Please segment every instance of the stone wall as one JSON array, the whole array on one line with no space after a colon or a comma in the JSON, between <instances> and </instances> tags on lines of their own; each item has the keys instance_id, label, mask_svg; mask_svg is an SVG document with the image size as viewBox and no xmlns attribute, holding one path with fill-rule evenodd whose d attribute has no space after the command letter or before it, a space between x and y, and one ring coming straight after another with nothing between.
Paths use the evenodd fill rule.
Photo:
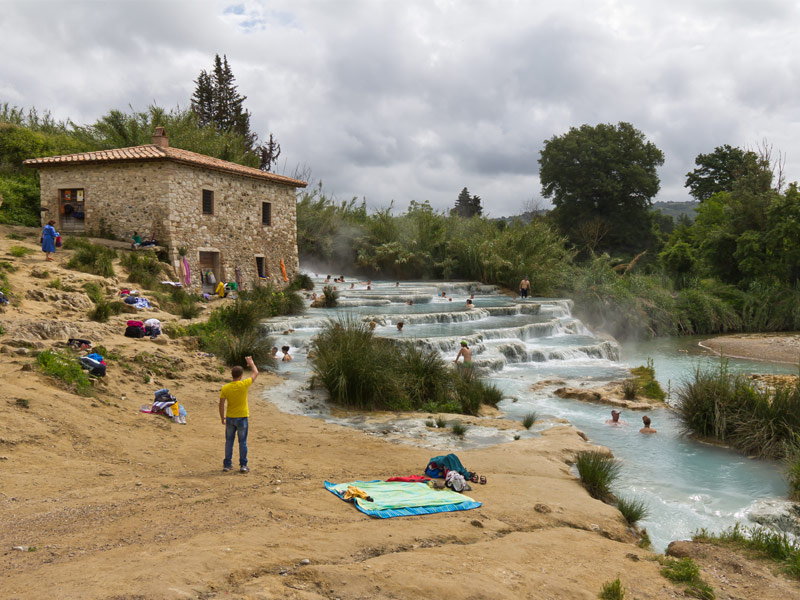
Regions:
<instances>
[{"instance_id":1,"label":"stone wall","mask_svg":"<svg viewBox=\"0 0 800 600\"><path fill-rule=\"evenodd\" d=\"M129 240L134 230L147 237L154 233L161 245L168 247L173 265L180 273L178 248L185 248L192 273L192 288L199 288L200 251L218 252L220 269L216 276L226 281L235 281L236 266L240 269L243 282L249 286L258 280L256 257L263 256L269 282L283 284L279 261L284 260L289 280L299 272L296 236L296 209L295 188L260 179L163 160L45 167L40 169L42 214L43 223L53 218L60 225L58 200L60 189L80 188L84 190L86 233L98 235L102 227L122 240ZM202 214L202 189L214 191L214 214ZM262 225L262 202L271 202L271 225Z\"/></svg>"}]
</instances>

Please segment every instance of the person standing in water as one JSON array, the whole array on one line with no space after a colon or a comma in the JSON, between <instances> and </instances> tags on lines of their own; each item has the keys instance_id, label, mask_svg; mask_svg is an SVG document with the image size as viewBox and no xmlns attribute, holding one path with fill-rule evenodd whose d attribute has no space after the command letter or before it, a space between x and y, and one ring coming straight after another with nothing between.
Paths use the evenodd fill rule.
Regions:
<instances>
[{"instance_id":1,"label":"person standing in water","mask_svg":"<svg viewBox=\"0 0 800 600\"><path fill-rule=\"evenodd\" d=\"M624 425L628 423L619 419L621 413L615 409L611 411L611 419L606 420L606 424L615 425Z\"/></svg>"},{"instance_id":2,"label":"person standing in water","mask_svg":"<svg viewBox=\"0 0 800 600\"><path fill-rule=\"evenodd\" d=\"M529 294L530 288L530 282L527 276L526 276L521 280L520 285L519 294L521 298L527 298Z\"/></svg>"},{"instance_id":3,"label":"person standing in water","mask_svg":"<svg viewBox=\"0 0 800 600\"><path fill-rule=\"evenodd\" d=\"M647 434L654 434L658 432L655 429L651 427L651 419L646 414L642 419L644 426L640 431L640 433Z\"/></svg>"},{"instance_id":4,"label":"person standing in water","mask_svg":"<svg viewBox=\"0 0 800 600\"><path fill-rule=\"evenodd\" d=\"M472 378L473 370L473 363L471 359L471 351L466 340L461 340L461 347L454 361L459 368L463 376L468 379ZM460 366L458 362L459 358L463 358L463 362Z\"/></svg>"}]
</instances>

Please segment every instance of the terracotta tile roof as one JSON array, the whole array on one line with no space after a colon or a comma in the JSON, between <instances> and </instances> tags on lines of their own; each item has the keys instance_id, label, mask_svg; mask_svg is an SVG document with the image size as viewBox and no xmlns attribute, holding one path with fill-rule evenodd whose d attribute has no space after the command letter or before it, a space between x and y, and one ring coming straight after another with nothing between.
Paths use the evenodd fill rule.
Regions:
<instances>
[{"instance_id":1,"label":"terracotta tile roof","mask_svg":"<svg viewBox=\"0 0 800 600\"><path fill-rule=\"evenodd\" d=\"M28 159L23 164L29 167L63 166L78 163L132 161L169 160L180 163L262 179L295 187L306 187L307 182L263 171L250 167L185 150L171 147L162 147L155 145L143 145L132 147L80 153L76 154Z\"/></svg>"}]
</instances>

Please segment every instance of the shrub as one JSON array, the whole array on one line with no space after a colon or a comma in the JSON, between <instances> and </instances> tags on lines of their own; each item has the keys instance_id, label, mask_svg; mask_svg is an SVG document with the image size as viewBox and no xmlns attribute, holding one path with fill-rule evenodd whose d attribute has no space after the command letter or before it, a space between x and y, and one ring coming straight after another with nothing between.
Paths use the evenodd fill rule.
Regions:
<instances>
[{"instance_id":1,"label":"shrub","mask_svg":"<svg viewBox=\"0 0 800 600\"><path fill-rule=\"evenodd\" d=\"M67 248L76 248L75 253L66 264L67 268L106 277L114 277L114 271L112 262L117 256L116 251L112 249L98 244L94 244L82 238L69 238L66 242L76 241L69 244Z\"/></svg>"},{"instance_id":2,"label":"shrub","mask_svg":"<svg viewBox=\"0 0 800 600\"><path fill-rule=\"evenodd\" d=\"M117 301L108 301L104 299L94 305L96 306L88 312L88 316L91 320L99 322L107 322L112 315L118 315L122 313L124 309L124 303Z\"/></svg>"},{"instance_id":3,"label":"shrub","mask_svg":"<svg viewBox=\"0 0 800 600\"><path fill-rule=\"evenodd\" d=\"M270 284L255 285L251 290L241 291L239 297L249 301L257 305L262 318L285 315L298 314L302 312L304 305L302 298L296 291L289 288L283 290L277 289Z\"/></svg>"},{"instance_id":4,"label":"shrub","mask_svg":"<svg viewBox=\"0 0 800 600\"><path fill-rule=\"evenodd\" d=\"M611 486L619 474L620 466L614 457L601 451L584 451L577 454L576 464L582 484L593 497L605 501L612 500Z\"/></svg>"},{"instance_id":5,"label":"shrub","mask_svg":"<svg viewBox=\"0 0 800 600\"><path fill-rule=\"evenodd\" d=\"M314 284L311 278L308 274L303 273L299 273L294 279L289 286L289 289L296 290L300 290L300 289L309 291L314 289Z\"/></svg>"},{"instance_id":6,"label":"shrub","mask_svg":"<svg viewBox=\"0 0 800 600\"><path fill-rule=\"evenodd\" d=\"M257 303L237 298L233 304L220 308L215 311L210 319L231 331L234 335L240 335L259 327L261 319L265 317L263 307Z\"/></svg>"},{"instance_id":7,"label":"shrub","mask_svg":"<svg viewBox=\"0 0 800 600\"><path fill-rule=\"evenodd\" d=\"M165 310L182 318L187 319L195 318L202 312L202 308L198 304L199 298L194 294L188 293L182 288L178 288L171 286L164 286L168 288L168 295L158 294L160 300L164 309Z\"/></svg>"},{"instance_id":8,"label":"shrub","mask_svg":"<svg viewBox=\"0 0 800 600\"><path fill-rule=\"evenodd\" d=\"M787 459L787 465L785 474L789 489L789 497L791 500L800 501L800 452L794 452L792 456Z\"/></svg>"},{"instance_id":9,"label":"shrub","mask_svg":"<svg viewBox=\"0 0 800 600\"><path fill-rule=\"evenodd\" d=\"M460 421L456 421L452 423L451 428L453 434L458 437L463 438L465 434L469 427L468 425Z\"/></svg>"},{"instance_id":10,"label":"shrub","mask_svg":"<svg viewBox=\"0 0 800 600\"><path fill-rule=\"evenodd\" d=\"M20 258L33 254L35 250L26 247L14 245L9 248L8 253L12 256Z\"/></svg>"},{"instance_id":11,"label":"shrub","mask_svg":"<svg viewBox=\"0 0 800 600\"><path fill-rule=\"evenodd\" d=\"M631 525L635 525L638 521L646 519L649 515L649 511L644 501L636 499L631 500L622 498L618 498L616 504L617 508L622 514L626 521Z\"/></svg>"},{"instance_id":12,"label":"shrub","mask_svg":"<svg viewBox=\"0 0 800 600\"><path fill-rule=\"evenodd\" d=\"M36 360L38 366L42 373L49 376L60 380L73 387L79 395L88 396L91 390L91 382L87 374L81 367L77 360L75 355L59 352L55 350L45 350L37 355Z\"/></svg>"},{"instance_id":13,"label":"shrub","mask_svg":"<svg viewBox=\"0 0 800 600\"><path fill-rule=\"evenodd\" d=\"M17 398L15 401L15 405L18 407L27 409L28 407L29 409L30 404L29 400L25 398Z\"/></svg>"},{"instance_id":14,"label":"shrub","mask_svg":"<svg viewBox=\"0 0 800 600\"><path fill-rule=\"evenodd\" d=\"M661 573L664 577L675 583L686 583L688 586L684 594L690 596L704 600L712 600L716 597L712 588L704 581L700 577L700 571L698 566L692 558L688 557L684 557L679 559L667 558L661 560L662 568Z\"/></svg>"},{"instance_id":15,"label":"shrub","mask_svg":"<svg viewBox=\"0 0 800 600\"><path fill-rule=\"evenodd\" d=\"M333 286L328 285L323 287L323 301L322 303L325 308L333 308L337 306L338 302L339 292L333 289Z\"/></svg>"},{"instance_id":16,"label":"shrub","mask_svg":"<svg viewBox=\"0 0 800 600\"><path fill-rule=\"evenodd\" d=\"M21 241L27 238L26 237L26 236L12 232L6 236L9 239L16 241Z\"/></svg>"},{"instance_id":17,"label":"shrub","mask_svg":"<svg viewBox=\"0 0 800 600\"><path fill-rule=\"evenodd\" d=\"M256 365L265 365L274 367L276 363L275 359L271 357L271 340L262 336L258 332L248 331L240 335L222 335L217 338L214 347L215 352L228 366L245 365L245 356L251 356Z\"/></svg>"},{"instance_id":18,"label":"shrub","mask_svg":"<svg viewBox=\"0 0 800 600\"><path fill-rule=\"evenodd\" d=\"M635 378L634 380L637 385L637 391L646 397L660 401L665 401L666 395L661 386L655 377L655 372L652 359L648 358L646 365L637 367L630 369L631 373Z\"/></svg>"},{"instance_id":19,"label":"shrub","mask_svg":"<svg viewBox=\"0 0 800 600\"><path fill-rule=\"evenodd\" d=\"M622 387L623 395L624 399L629 400L635 399L638 392L638 386L635 380L628 379L623 381Z\"/></svg>"},{"instance_id":20,"label":"shrub","mask_svg":"<svg viewBox=\"0 0 800 600\"><path fill-rule=\"evenodd\" d=\"M522 423L526 429L530 429L537 420L538 416L537 413L532 411L527 413L523 418Z\"/></svg>"},{"instance_id":21,"label":"shrub","mask_svg":"<svg viewBox=\"0 0 800 600\"><path fill-rule=\"evenodd\" d=\"M724 360L717 370L696 369L693 381L686 382L677 391L677 414L687 432L725 442L746 453L766 458L784 459L797 451L800 431L800 380L790 387L779 387L772 389L760 386L743 375L732 375L727 368L727 364Z\"/></svg>"},{"instance_id":22,"label":"shrub","mask_svg":"<svg viewBox=\"0 0 800 600\"><path fill-rule=\"evenodd\" d=\"M143 287L151 289L155 288L161 280L164 269L164 264L159 261L155 253L151 251L138 251L124 253L121 258L120 262L123 267L127 268L129 272L128 279L129 282L141 284Z\"/></svg>"},{"instance_id":23,"label":"shrub","mask_svg":"<svg viewBox=\"0 0 800 600\"><path fill-rule=\"evenodd\" d=\"M45 279L49 277L50 276L50 272L46 270L42 271L34 270L31 272L31 276L32 276L39 279Z\"/></svg>"},{"instance_id":24,"label":"shrub","mask_svg":"<svg viewBox=\"0 0 800 600\"><path fill-rule=\"evenodd\" d=\"M435 428L436 426L436 422L432 419L427 419L425 422L425 426L429 428Z\"/></svg>"},{"instance_id":25,"label":"shrub","mask_svg":"<svg viewBox=\"0 0 800 600\"><path fill-rule=\"evenodd\" d=\"M625 594L625 589L622 585L619 578L618 578L613 581L604 583L600 593L598 596L601 600L624 600Z\"/></svg>"},{"instance_id":26,"label":"shrub","mask_svg":"<svg viewBox=\"0 0 800 600\"><path fill-rule=\"evenodd\" d=\"M445 428L447 425L447 420L442 416L440 415L436 417L435 422L437 428Z\"/></svg>"}]
</instances>

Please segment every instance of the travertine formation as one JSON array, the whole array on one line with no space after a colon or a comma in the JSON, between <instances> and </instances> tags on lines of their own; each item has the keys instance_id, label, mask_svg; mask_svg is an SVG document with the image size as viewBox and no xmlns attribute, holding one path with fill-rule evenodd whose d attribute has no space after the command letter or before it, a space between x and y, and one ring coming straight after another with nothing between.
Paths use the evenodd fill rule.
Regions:
<instances>
[{"instance_id":1,"label":"travertine formation","mask_svg":"<svg viewBox=\"0 0 800 600\"><path fill-rule=\"evenodd\" d=\"M289 280L299 271L296 237L296 211L295 188L306 186L304 182L175 148L170 148L163 130L157 130L152 145L30 160L25 165L40 168L42 221L55 220L57 229L63 233L81 232L104 237L110 234L128 241L136 230L145 241L154 235L160 247L166 247L176 272L181 273L183 251L190 266L192 288L200 287L199 273L211 271L216 281L235 281L238 277L245 286L261 280L281 284L284 280L280 265L283 259Z\"/></svg>"}]
</instances>

